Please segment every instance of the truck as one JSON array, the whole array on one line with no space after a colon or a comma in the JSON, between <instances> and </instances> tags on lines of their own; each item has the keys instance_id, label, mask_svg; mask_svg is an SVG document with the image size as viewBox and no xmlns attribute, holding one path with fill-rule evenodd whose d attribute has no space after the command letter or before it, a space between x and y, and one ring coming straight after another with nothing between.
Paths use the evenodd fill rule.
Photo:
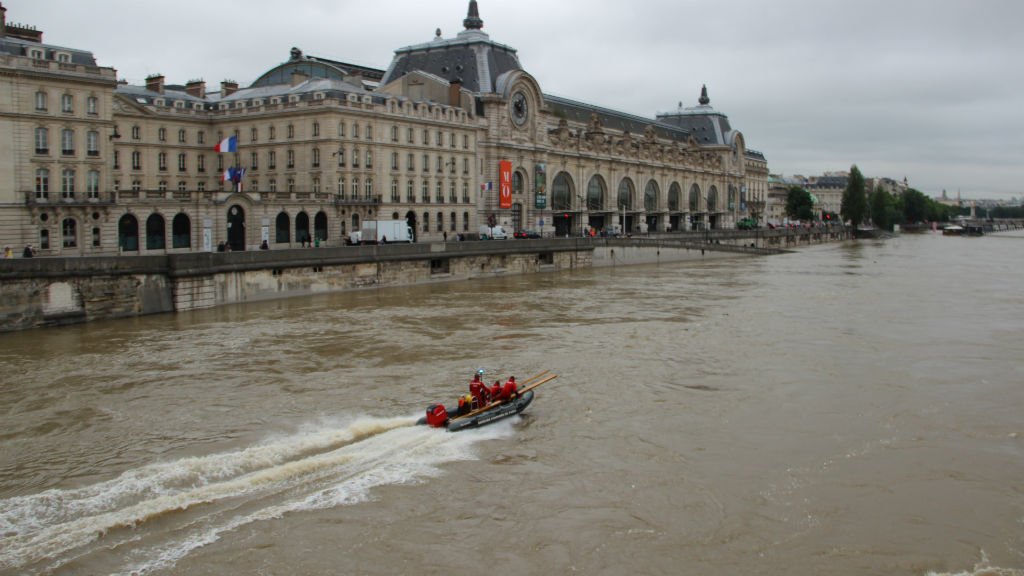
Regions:
<instances>
[{"instance_id":1,"label":"truck","mask_svg":"<svg viewBox=\"0 0 1024 576\"><path fill-rule=\"evenodd\" d=\"M509 235L502 226L498 225L492 227L487 225L480 225L479 229L479 233L481 240L493 239L494 240L508 240Z\"/></svg>"},{"instance_id":2,"label":"truck","mask_svg":"<svg viewBox=\"0 0 1024 576\"><path fill-rule=\"evenodd\" d=\"M413 231L406 221L402 220L382 221L363 221L361 230L351 234L349 238L350 244L406 243L413 243Z\"/></svg>"}]
</instances>

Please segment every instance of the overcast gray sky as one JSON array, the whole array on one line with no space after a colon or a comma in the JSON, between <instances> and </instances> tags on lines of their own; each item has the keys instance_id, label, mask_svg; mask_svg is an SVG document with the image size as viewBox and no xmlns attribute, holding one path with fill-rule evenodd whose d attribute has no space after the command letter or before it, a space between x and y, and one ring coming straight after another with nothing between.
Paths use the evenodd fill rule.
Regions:
<instances>
[{"instance_id":1,"label":"overcast gray sky","mask_svg":"<svg viewBox=\"0 0 1024 576\"><path fill-rule=\"evenodd\" d=\"M733 127L744 133L748 146L765 153L772 173L814 175L858 165L865 175L908 179L910 185L930 195L962 193L963 197L1007 199L1024 195L1024 35L1024 3L1020 0L640 0L612 2L605 0L479 0L481 16L492 40L517 48L521 63L546 92L646 117L696 103L702 83L707 85L713 108L728 115ZM44 30L44 42L93 51L101 65L117 68L119 76L136 85L158 71L176 85L199 77L215 88L226 77L247 84L286 59L293 45L307 54L386 69L396 48L431 40L437 27L448 38L461 31L469 0L174 0L2 0L10 20Z\"/></svg>"}]
</instances>

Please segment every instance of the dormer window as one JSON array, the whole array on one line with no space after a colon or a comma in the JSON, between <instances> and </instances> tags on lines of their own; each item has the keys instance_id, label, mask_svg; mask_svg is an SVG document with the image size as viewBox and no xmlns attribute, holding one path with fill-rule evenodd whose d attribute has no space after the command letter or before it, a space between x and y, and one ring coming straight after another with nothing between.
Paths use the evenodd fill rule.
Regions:
<instances>
[{"instance_id":1,"label":"dormer window","mask_svg":"<svg viewBox=\"0 0 1024 576\"><path fill-rule=\"evenodd\" d=\"M29 54L32 59L40 60L44 59L44 53L42 50L36 49L32 49Z\"/></svg>"}]
</instances>

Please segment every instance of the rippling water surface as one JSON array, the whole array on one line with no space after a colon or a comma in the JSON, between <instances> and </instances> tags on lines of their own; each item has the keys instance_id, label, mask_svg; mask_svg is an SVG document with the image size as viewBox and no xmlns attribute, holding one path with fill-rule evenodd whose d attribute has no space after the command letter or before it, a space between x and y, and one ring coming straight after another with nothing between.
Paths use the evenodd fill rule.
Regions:
<instances>
[{"instance_id":1,"label":"rippling water surface","mask_svg":"<svg viewBox=\"0 0 1024 576\"><path fill-rule=\"evenodd\" d=\"M498 574L1024 574L1024 266L1024 236L1010 234L968 239L925 235L819 247L776 257L592 270L321 296L0 336L0 574L462 574L486 571ZM479 430L453 434L411 425L430 401L451 401L480 366L493 378L557 372L524 416Z\"/></svg>"}]
</instances>

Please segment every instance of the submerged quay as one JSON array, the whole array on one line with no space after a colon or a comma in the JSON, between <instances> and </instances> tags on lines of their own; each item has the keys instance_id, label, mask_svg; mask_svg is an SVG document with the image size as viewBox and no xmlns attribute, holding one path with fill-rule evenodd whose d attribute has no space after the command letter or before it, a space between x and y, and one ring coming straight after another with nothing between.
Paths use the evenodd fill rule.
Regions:
<instances>
[{"instance_id":1,"label":"submerged quay","mask_svg":"<svg viewBox=\"0 0 1024 576\"><path fill-rule=\"evenodd\" d=\"M845 240L848 232L841 227L741 231L723 230L628 238L578 238L402 244L215 253L187 253L167 255L13 259L0 262L0 332L89 322L95 320L204 309L222 305L357 289L384 288L432 282L450 282L499 275L565 271L582 268L677 262L703 259L769 255L808 245Z\"/></svg>"}]
</instances>

